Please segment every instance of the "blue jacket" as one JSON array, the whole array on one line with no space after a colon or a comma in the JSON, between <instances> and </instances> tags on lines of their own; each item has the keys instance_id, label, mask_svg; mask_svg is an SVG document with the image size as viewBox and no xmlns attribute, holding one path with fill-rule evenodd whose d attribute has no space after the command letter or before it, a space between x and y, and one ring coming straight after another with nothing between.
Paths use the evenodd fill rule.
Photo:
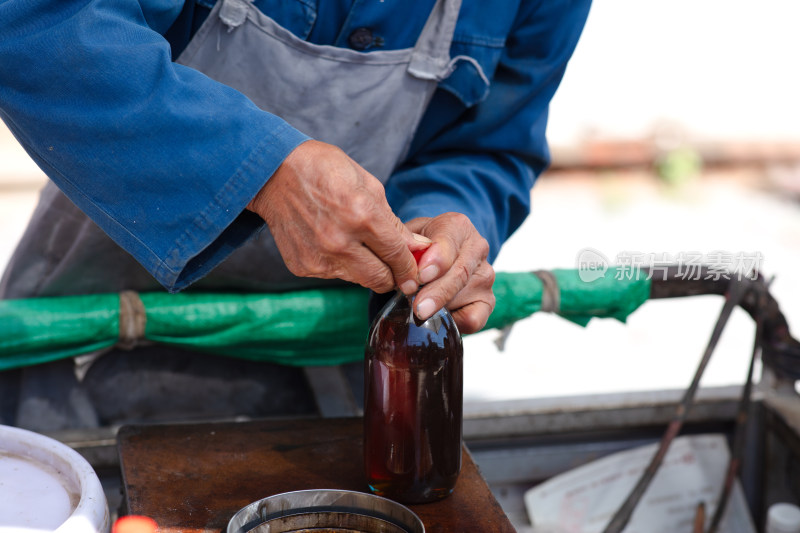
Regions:
<instances>
[{"instance_id":1,"label":"blue jacket","mask_svg":"<svg viewBox=\"0 0 800 533\"><path fill-rule=\"evenodd\" d=\"M208 14L211 0L0 0L0 115L28 153L69 198L170 290L180 290L208 272L264 224L257 216L243 210L290 151L307 138L278 117L259 110L241 94L173 61ZM490 244L492 260L505 240L528 215L532 183L550 162L545 136L548 107L587 17L590 0L464 0L450 55L469 55L481 65L489 85L470 62L463 61L449 78L441 82L415 136L408 158L388 181L386 191L390 205L402 220L454 211L466 214ZM413 46L434 1L402 2L395 0L255 0L256 6L295 34L316 43L347 47L354 29L369 28L366 53L373 49L397 49Z\"/></svg>"}]
</instances>

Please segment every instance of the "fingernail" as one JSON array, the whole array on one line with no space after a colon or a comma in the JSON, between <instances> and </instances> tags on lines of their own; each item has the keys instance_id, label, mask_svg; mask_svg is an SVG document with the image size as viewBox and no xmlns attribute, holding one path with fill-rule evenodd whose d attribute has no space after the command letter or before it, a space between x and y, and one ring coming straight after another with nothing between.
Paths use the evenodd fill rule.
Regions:
<instances>
[{"instance_id":1,"label":"fingernail","mask_svg":"<svg viewBox=\"0 0 800 533\"><path fill-rule=\"evenodd\" d=\"M418 304L417 309L417 316L422 320L427 320L431 316L432 316L437 309L435 302L431 299L426 299Z\"/></svg>"},{"instance_id":2,"label":"fingernail","mask_svg":"<svg viewBox=\"0 0 800 533\"><path fill-rule=\"evenodd\" d=\"M414 239L419 242L427 244L431 244L432 240L420 234L414 233L412 233Z\"/></svg>"},{"instance_id":3,"label":"fingernail","mask_svg":"<svg viewBox=\"0 0 800 533\"><path fill-rule=\"evenodd\" d=\"M413 294L418 290L418 285L415 281L411 280L407 280L400 285L400 289L404 294L409 295Z\"/></svg>"},{"instance_id":4,"label":"fingernail","mask_svg":"<svg viewBox=\"0 0 800 533\"><path fill-rule=\"evenodd\" d=\"M436 265L429 265L420 272L419 277L421 283L428 283L433 280L438 276L439 270Z\"/></svg>"}]
</instances>

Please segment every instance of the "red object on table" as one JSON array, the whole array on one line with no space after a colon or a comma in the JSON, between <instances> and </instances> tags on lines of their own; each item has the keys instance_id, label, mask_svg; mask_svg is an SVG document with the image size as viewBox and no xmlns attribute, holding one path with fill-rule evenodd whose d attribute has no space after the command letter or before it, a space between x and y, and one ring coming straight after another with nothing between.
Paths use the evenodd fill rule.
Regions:
<instances>
[{"instance_id":1,"label":"red object on table","mask_svg":"<svg viewBox=\"0 0 800 533\"><path fill-rule=\"evenodd\" d=\"M303 419L179 425L130 426L120 429L118 440L125 504L129 513L149 516L156 520L162 533L218 533L224 530L233 514L247 504L278 493L310 489L340 489L367 492L363 462L363 420L359 418L340 419ZM462 470L452 496L438 502L409 506L422 520L428 533L451 532L514 533L514 528L495 499L465 447L462 460Z\"/></svg>"},{"instance_id":2,"label":"red object on table","mask_svg":"<svg viewBox=\"0 0 800 533\"><path fill-rule=\"evenodd\" d=\"M112 528L111 533L156 533L158 529L156 522L149 517L134 515L127 515L116 520Z\"/></svg>"}]
</instances>

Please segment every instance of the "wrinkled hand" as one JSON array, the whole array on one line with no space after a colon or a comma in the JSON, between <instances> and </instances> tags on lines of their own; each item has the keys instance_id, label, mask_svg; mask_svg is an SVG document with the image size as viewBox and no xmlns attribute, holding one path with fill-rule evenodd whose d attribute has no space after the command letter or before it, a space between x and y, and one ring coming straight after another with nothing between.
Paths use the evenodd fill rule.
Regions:
<instances>
[{"instance_id":1,"label":"wrinkled hand","mask_svg":"<svg viewBox=\"0 0 800 533\"><path fill-rule=\"evenodd\" d=\"M412 251L427 247L429 243L418 241L392 212L385 198L384 189L380 182L335 146L317 141L306 141L292 151L247 208L261 216L269 226L281 255L290 271L297 276L332 279L337 278L357 283L378 292L387 292L398 286L406 295L417 291L417 268Z\"/></svg>"},{"instance_id":2,"label":"wrinkled hand","mask_svg":"<svg viewBox=\"0 0 800 533\"><path fill-rule=\"evenodd\" d=\"M487 259L489 248L487 241L480 235L466 216L456 213L448 213L432 218L418 218L405 223L410 230L434 241L419 260L419 282L426 284L419 292L415 300L415 313L421 319L426 319L439 309L446 306L453 316L461 333L473 333L479 331L486 323L495 305L495 298L492 290L495 274Z\"/></svg>"}]
</instances>

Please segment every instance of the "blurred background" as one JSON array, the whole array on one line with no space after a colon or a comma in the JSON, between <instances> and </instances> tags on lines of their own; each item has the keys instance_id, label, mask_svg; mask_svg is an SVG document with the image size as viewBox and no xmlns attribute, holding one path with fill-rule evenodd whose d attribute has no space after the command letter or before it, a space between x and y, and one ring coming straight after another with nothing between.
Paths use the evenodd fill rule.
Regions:
<instances>
[{"instance_id":1,"label":"blurred background","mask_svg":"<svg viewBox=\"0 0 800 533\"><path fill-rule=\"evenodd\" d=\"M760 271L775 278L772 290L795 333L800 332L800 280L794 270L800 262L800 74L798 65L800 4L791 0L739 1L722 0L655 2L621 0L594 3L583 36L552 105L548 133L553 153L553 165L533 189L533 213L503 249L494 267L499 271L524 271L554 268L575 268L578 253L590 247L614 261L617 256L634 253L678 256L689 253L758 254ZM647 302L623 324L612 320L594 320L585 329L554 316L538 314L515 325L502 352L496 346L497 330L466 338L465 395L468 402L569 396L600 393L684 388L689 382L723 302L719 296ZM4 266L26 224L45 178L4 127L0 129L0 267ZM705 374L703 385L741 384L745 376L754 328L749 318L737 309Z\"/></svg>"},{"instance_id":2,"label":"blurred background","mask_svg":"<svg viewBox=\"0 0 800 533\"><path fill-rule=\"evenodd\" d=\"M800 4L780 0L752 3L722 0L657 2L624 0L594 3L585 30L551 108L548 136L554 156L553 165L533 189L533 213L500 253L495 269L513 271L575 266L580 250L593 247L610 259L632 252L673 256L697 251L711 258L714 251L761 255L759 269L775 279L772 289L794 332L800 331L800 284L796 273L800 252L800 73L795 56L800 47L800 36L790 25L800 14ZM497 333L486 332L468 339L467 381L469 398L508 399L683 388L689 384L722 305L720 296L647 302L623 324L612 320L594 320L586 329L542 313L515 325L502 353L493 346ZM738 309L732 318L704 376L702 386L743 383L755 331L751 319Z\"/></svg>"}]
</instances>

